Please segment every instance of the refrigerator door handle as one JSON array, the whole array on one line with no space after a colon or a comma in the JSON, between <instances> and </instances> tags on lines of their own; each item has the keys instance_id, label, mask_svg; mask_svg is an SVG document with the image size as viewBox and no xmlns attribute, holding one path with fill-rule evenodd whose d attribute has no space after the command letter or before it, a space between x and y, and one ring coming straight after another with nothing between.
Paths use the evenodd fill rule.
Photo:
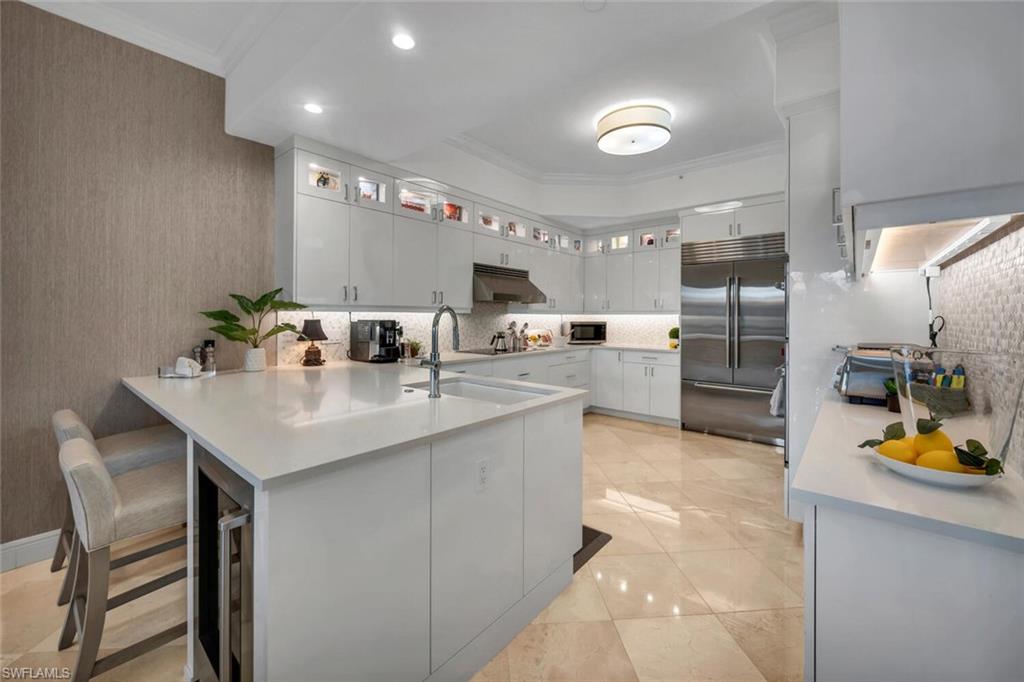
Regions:
<instances>
[{"instance_id":1,"label":"refrigerator door handle","mask_svg":"<svg viewBox=\"0 0 1024 682\"><path fill-rule=\"evenodd\" d=\"M736 370L740 368L740 305L741 277L737 275L734 282L735 290L733 302L732 316L733 328L733 366Z\"/></svg>"},{"instance_id":2,"label":"refrigerator door handle","mask_svg":"<svg viewBox=\"0 0 1024 682\"><path fill-rule=\"evenodd\" d=\"M694 387L732 392L749 393L765 395L771 395L774 389L766 389L750 387L743 387L721 384L713 384L701 382L694 382Z\"/></svg>"},{"instance_id":3,"label":"refrigerator door handle","mask_svg":"<svg viewBox=\"0 0 1024 682\"><path fill-rule=\"evenodd\" d=\"M732 369L732 341L731 337L732 323L731 325L733 292L732 285L732 276L726 276L726 321L725 338L725 365L727 369Z\"/></svg>"}]
</instances>

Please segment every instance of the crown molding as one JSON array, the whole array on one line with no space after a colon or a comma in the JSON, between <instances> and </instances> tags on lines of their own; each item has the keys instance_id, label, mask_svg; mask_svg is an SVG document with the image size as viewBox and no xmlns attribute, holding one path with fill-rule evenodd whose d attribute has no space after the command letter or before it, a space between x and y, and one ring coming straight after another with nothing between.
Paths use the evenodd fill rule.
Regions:
<instances>
[{"instance_id":1,"label":"crown molding","mask_svg":"<svg viewBox=\"0 0 1024 682\"><path fill-rule=\"evenodd\" d=\"M794 9L783 12L767 19L769 29L776 43L781 42L800 34L818 27L838 21L838 2L809 2Z\"/></svg>"},{"instance_id":2,"label":"crown molding","mask_svg":"<svg viewBox=\"0 0 1024 682\"><path fill-rule=\"evenodd\" d=\"M40 9L135 45L218 76L223 77L241 60L263 32L283 11L284 5L256 3L245 17L234 27L218 49L212 51L191 41L155 28L124 12L111 3L89 2L65 2L55 3L26 0L31 4Z\"/></svg>"},{"instance_id":3,"label":"crown molding","mask_svg":"<svg viewBox=\"0 0 1024 682\"><path fill-rule=\"evenodd\" d=\"M534 182L550 185L596 185L619 186L661 179L784 152L784 139L775 140L735 150L707 156L649 170L620 175L580 173L543 173L475 138L463 134L456 137L447 139L445 143L475 157L514 173Z\"/></svg>"}]
</instances>

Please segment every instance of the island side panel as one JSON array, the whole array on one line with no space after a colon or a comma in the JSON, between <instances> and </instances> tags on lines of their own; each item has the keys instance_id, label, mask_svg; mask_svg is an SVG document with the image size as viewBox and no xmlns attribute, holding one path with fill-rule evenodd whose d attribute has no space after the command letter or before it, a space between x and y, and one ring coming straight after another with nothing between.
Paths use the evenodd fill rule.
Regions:
<instances>
[{"instance_id":1,"label":"island side panel","mask_svg":"<svg viewBox=\"0 0 1024 682\"><path fill-rule=\"evenodd\" d=\"M1019 643L1024 626L1024 554L818 505L815 522L815 666L818 680L875 680L998 681L1017 679L1024 668L1024 652Z\"/></svg>"},{"instance_id":2,"label":"island side panel","mask_svg":"<svg viewBox=\"0 0 1024 682\"><path fill-rule=\"evenodd\" d=\"M581 498L582 464L582 400L577 400L525 415L524 489L524 575L525 591L530 591L580 549L582 542L582 502Z\"/></svg>"},{"instance_id":3,"label":"island side panel","mask_svg":"<svg viewBox=\"0 0 1024 682\"><path fill-rule=\"evenodd\" d=\"M421 446L378 457L364 458L335 470L266 490L265 520L260 538L265 544L267 572L257 583L265 608L266 679L421 681L430 674L430 446Z\"/></svg>"}]
</instances>

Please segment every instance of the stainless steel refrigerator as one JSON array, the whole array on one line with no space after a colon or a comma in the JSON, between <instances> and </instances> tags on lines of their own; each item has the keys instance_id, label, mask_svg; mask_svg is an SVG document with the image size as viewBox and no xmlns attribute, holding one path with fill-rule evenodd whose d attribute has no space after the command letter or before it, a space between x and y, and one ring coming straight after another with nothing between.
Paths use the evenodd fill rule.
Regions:
<instances>
[{"instance_id":1,"label":"stainless steel refrigerator","mask_svg":"<svg viewBox=\"0 0 1024 682\"><path fill-rule=\"evenodd\" d=\"M786 313L785 287L787 268L784 235L780 233L714 242L684 243L682 247L680 336L681 354L681 419L683 428L779 445L784 445L785 421L782 411L775 417L770 411L772 393L785 375Z\"/></svg>"}]
</instances>

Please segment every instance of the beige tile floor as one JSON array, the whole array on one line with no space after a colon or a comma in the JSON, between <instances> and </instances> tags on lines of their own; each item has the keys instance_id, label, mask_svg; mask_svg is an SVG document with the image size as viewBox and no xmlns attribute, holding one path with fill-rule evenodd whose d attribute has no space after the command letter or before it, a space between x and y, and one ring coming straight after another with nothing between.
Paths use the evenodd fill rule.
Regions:
<instances>
[{"instance_id":1,"label":"beige tile floor","mask_svg":"<svg viewBox=\"0 0 1024 682\"><path fill-rule=\"evenodd\" d=\"M517 682L526 680L627 681L800 680L802 665L802 557L800 527L781 517L782 457L771 448L592 414L584 420L583 510L585 523L615 536L575 577L571 585L474 678L474 682ZM63 573L50 574L47 561L0 574L0 667L72 667L78 647L56 653L56 642L65 611L54 603ZM100 655L156 632L184 618L184 583L180 582L109 613ZM185 658L185 642L184 637L97 678L100 682L126 681L179 682ZM112 572L112 594L184 565L184 548ZM132 550L127 546L115 548L115 554Z\"/></svg>"}]
</instances>

